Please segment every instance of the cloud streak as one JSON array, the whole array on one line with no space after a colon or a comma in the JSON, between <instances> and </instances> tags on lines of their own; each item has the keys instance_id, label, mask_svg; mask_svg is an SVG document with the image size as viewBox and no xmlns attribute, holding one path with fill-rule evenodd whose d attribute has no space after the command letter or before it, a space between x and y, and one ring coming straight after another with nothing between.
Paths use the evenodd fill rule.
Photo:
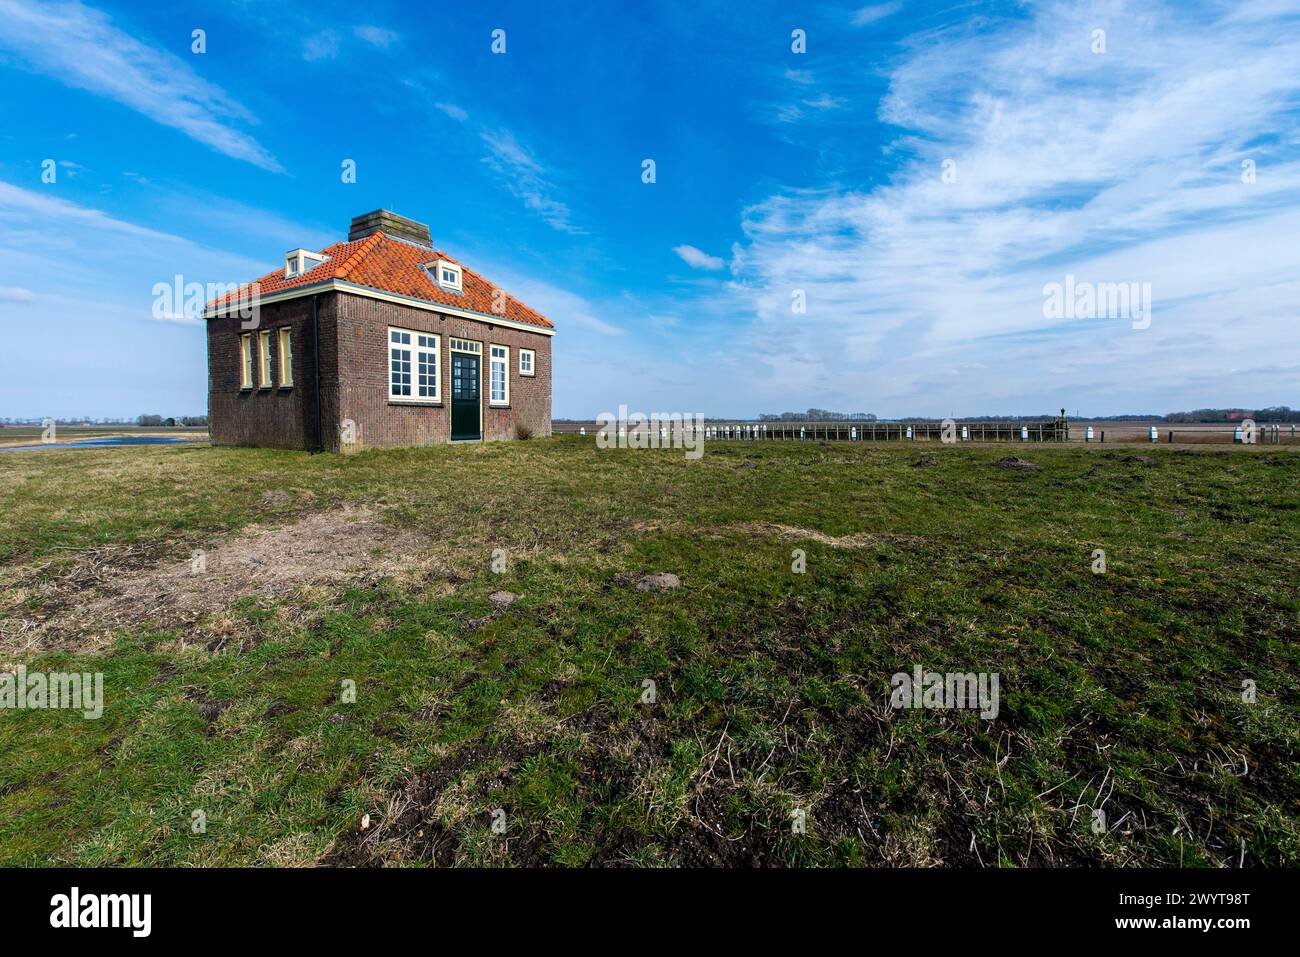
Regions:
<instances>
[{"instance_id":1,"label":"cloud streak","mask_svg":"<svg viewBox=\"0 0 1300 957\"><path fill-rule=\"evenodd\" d=\"M889 2L880 4L865 6L859 9L853 14L851 21L854 26L865 26L890 16L899 11L902 7L901 2Z\"/></svg>"},{"instance_id":2,"label":"cloud streak","mask_svg":"<svg viewBox=\"0 0 1300 957\"><path fill-rule=\"evenodd\" d=\"M890 148L903 159L891 181L872 189L781 189L745 211L732 292L756 318L751 326L773 390L792 396L807 394L810 382L846 407L867 404L887 414L1038 410L1076 402L1098 412L1292 397L1300 357L1275 345L1291 340L1300 251L1287 237L1300 223L1300 168L1275 141L1295 137L1300 88L1300 49L1295 16L1259 5L1186 24L1174 7L1110 5L1104 18L1063 3L1033 7L1033 18L989 29L971 23L919 37L893 68L879 118L905 131ZM1151 281L1156 302L1152 329L1135 332L1127 322L1056 322L1043 318L1043 286L1068 274L1095 282ZM1092 54L1089 40L1099 21L1107 25L1107 54ZM807 313L791 312L796 288L806 296ZM1243 181L1245 159L1258 164L1254 182ZM854 401L867 388L872 402Z\"/></svg>"},{"instance_id":3,"label":"cloud streak","mask_svg":"<svg viewBox=\"0 0 1300 957\"><path fill-rule=\"evenodd\" d=\"M114 26L107 15L79 3L39 4L21 0L0 0L0 47L17 55L28 67L66 84L119 102L162 125L177 129L192 139L220 153L273 172L282 172L282 167L260 143L233 123L255 121L251 113L217 86L201 78L188 63L173 54L150 46Z\"/></svg>"},{"instance_id":4,"label":"cloud streak","mask_svg":"<svg viewBox=\"0 0 1300 957\"><path fill-rule=\"evenodd\" d=\"M572 234L583 233L582 229L572 223L570 211L566 204L554 197L554 187L546 177L545 170L532 154L507 129L483 131L481 137L489 151L483 162L501 176L507 187L530 209L556 230Z\"/></svg>"},{"instance_id":5,"label":"cloud streak","mask_svg":"<svg viewBox=\"0 0 1300 957\"><path fill-rule=\"evenodd\" d=\"M724 262L721 258L708 254L694 246L684 244L674 247L673 251L688 265L695 269L716 270L723 268Z\"/></svg>"}]
</instances>

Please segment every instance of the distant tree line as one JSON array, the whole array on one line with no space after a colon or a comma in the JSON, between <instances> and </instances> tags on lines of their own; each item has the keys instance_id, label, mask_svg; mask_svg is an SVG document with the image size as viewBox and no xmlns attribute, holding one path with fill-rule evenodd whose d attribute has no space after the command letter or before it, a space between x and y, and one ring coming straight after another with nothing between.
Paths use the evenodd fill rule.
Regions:
<instances>
[{"instance_id":1,"label":"distant tree line","mask_svg":"<svg viewBox=\"0 0 1300 957\"><path fill-rule=\"evenodd\" d=\"M163 417L155 414L139 415L135 420L137 425L148 427L207 426L207 416Z\"/></svg>"},{"instance_id":2,"label":"distant tree line","mask_svg":"<svg viewBox=\"0 0 1300 957\"><path fill-rule=\"evenodd\" d=\"M785 412L778 414L762 414L758 417L760 421L877 421L876 415L862 412L850 413L844 413L821 409L811 408L804 412Z\"/></svg>"},{"instance_id":3,"label":"distant tree line","mask_svg":"<svg viewBox=\"0 0 1300 957\"><path fill-rule=\"evenodd\" d=\"M1275 406L1257 410L1237 409L1200 409L1189 412L1172 413L1164 417L1164 421L1179 423L1211 423L1240 421L1248 418L1258 423L1293 423L1300 422L1300 410L1292 410L1286 406Z\"/></svg>"},{"instance_id":4,"label":"distant tree line","mask_svg":"<svg viewBox=\"0 0 1300 957\"><path fill-rule=\"evenodd\" d=\"M195 426L204 426L208 425L207 416L188 416L166 417L158 415L140 415L133 418L113 417L55 417L51 420L57 425L73 426L92 425L124 425L131 424L154 427ZM0 426L15 425L37 426L45 424L49 417L20 418L16 417L0 417Z\"/></svg>"}]
</instances>

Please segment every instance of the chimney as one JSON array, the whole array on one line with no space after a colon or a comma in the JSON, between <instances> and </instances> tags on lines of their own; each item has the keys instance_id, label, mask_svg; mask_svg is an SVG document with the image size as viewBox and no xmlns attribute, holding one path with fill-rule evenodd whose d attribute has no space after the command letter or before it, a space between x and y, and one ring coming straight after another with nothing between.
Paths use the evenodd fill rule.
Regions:
<instances>
[{"instance_id":1,"label":"chimney","mask_svg":"<svg viewBox=\"0 0 1300 957\"><path fill-rule=\"evenodd\" d=\"M380 209L352 218L348 241L353 241L365 238L376 232L383 232L389 236L432 248L431 234L428 226L385 209Z\"/></svg>"}]
</instances>

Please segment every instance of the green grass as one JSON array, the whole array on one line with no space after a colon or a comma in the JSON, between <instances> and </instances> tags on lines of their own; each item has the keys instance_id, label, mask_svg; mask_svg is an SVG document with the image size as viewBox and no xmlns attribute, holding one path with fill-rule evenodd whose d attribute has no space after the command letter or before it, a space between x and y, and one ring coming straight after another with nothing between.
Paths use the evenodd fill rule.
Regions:
<instances>
[{"instance_id":1,"label":"green grass","mask_svg":"<svg viewBox=\"0 0 1300 957\"><path fill-rule=\"evenodd\" d=\"M699 462L665 451L597 451L592 439L567 438L318 457L268 450L148 447L0 456L0 617L37 613L23 576L59 572L96 548L147 563L174 561L246 527L364 502L425 536L434 573L409 581L360 579L342 590L240 600L220 615L247 639L216 651L144 622L97 650L27 648L15 633L0 639L0 667L104 672L106 708L99 721L64 711L0 711L0 864L340 864L663 865L679 864L1226 865L1293 865L1300 861L1300 455L1148 449L1149 465L1076 448L1010 449L1043 466L1034 473L992 467L1008 448L712 442ZM1002 713L991 723L971 712L890 710L890 675L919 663L930 670L999 673ZM637 592L624 576L660 570L681 576L679 590ZM494 617L487 595L504 588L520 598ZM1090 572L1092 549L1106 549L1107 573ZM1099 835L1089 826L1100 803L1110 826ZM508 570L492 573L492 550L505 549ZM790 572L794 548L806 552L806 573ZM807 833L792 833L794 810L806 812ZM1245 679L1258 686L1256 703L1241 701ZM655 682L656 703L641 703L645 680ZM492 833L494 810L504 810L505 833ZM207 816L203 834L190 827L196 809Z\"/></svg>"}]
</instances>

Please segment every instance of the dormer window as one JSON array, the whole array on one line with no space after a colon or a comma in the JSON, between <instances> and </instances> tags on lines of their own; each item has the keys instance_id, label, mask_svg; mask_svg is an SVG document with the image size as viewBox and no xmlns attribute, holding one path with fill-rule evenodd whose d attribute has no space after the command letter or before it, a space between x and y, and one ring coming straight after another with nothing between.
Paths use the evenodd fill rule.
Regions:
<instances>
[{"instance_id":1,"label":"dormer window","mask_svg":"<svg viewBox=\"0 0 1300 957\"><path fill-rule=\"evenodd\" d=\"M448 291L463 292L462 277L462 269L458 264L443 260L437 260L425 265L426 272L438 287Z\"/></svg>"},{"instance_id":2,"label":"dormer window","mask_svg":"<svg viewBox=\"0 0 1300 957\"><path fill-rule=\"evenodd\" d=\"M292 278L305 274L326 261L329 257L300 248L287 252L285 263L285 279Z\"/></svg>"}]
</instances>

